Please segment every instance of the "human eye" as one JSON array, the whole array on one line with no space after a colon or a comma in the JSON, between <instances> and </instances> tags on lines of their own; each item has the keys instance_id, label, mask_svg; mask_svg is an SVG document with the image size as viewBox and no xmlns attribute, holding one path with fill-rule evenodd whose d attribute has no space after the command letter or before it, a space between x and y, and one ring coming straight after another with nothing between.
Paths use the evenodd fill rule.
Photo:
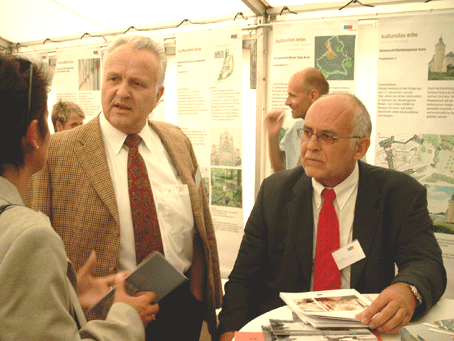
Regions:
<instances>
[{"instance_id":1,"label":"human eye","mask_svg":"<svg viewBox=\"0 0 454 341\"><path fill-rule=\"evenodd\" d=\"M132 78L130 81L131 84L136 87L140 87L142 88L146 87L146 81L142 79L138 78Z\"/></svg>"},{"instance_id":2,"label":"human eye","mask_svg":"<svg viewBox=\"0 0 454 341\"><path fill-rule=\"evenodd\" d=\"M300 130L300 137L305 140L310 140L312 135L313 135L312 130L308 128L303 128L301 129Z\"/></svg>"},{"instance_id":3,"label":"human eye","mask_svg":"<svg viewBox=\"0 0 454 341\"><path fill-rule=\"evenodd\" d=\"M119 78L117 77L119 76L113 75L109 75L107 78L108 81L113 82L117 82Z\"/></svg>"},{"instance_id":4,"label":"human eye","mask_svg":"<svg viewBox=\"0 0 454 341\"><path fill-rule=\"evenodd\" d=\"M325 144L332 144L334 140L334 138L333 136L326 133L320 133L319 136L320 141Z\"/></svg>"}]
</instances>

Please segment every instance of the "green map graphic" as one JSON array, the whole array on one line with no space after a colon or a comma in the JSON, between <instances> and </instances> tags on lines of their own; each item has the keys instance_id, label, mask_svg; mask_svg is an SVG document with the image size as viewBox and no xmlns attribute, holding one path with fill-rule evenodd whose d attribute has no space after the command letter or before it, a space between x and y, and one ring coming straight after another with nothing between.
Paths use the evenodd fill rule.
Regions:
<instances>
[{"instance_id":1,"label":"green map graphic","mask_svg":"<svg viewBox=\"0 0 454 341\"><path fill-rule=\"evenodd\" d=\"M354 62L355 40L355 35L338 35L336 36L321 36L315 37L315 67L321 71L327 80L354 80Z\"/></svg>"}]
</instances>

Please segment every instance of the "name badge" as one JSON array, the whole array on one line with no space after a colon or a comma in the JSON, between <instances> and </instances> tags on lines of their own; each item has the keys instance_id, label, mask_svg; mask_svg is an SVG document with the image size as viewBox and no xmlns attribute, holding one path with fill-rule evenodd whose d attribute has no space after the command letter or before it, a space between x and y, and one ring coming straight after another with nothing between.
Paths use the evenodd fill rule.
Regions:
<instances>
[{"instance_id":1,"label":"name badge","mask_svg":"<svg viewBox=\"0 0 454 341\"><path fill-rule=\"evenodd\" d=\"M350 265L366 257L361 246L358 240L354 240L353 242L337 250L332 253L334 259L340 271L341 270Z\"/></svg>"}]
</instances>

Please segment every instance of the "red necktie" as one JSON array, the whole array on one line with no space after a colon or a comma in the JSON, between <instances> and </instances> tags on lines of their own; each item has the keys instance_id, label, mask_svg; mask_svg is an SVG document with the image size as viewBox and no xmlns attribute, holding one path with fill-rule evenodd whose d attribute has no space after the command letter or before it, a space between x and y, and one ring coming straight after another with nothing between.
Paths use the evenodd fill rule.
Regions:
<instances>
[{"instance_id":1,"label":"red necktie","mask_svg":"<svg viewBox=\"0 0 454 341\"><path fill-rule=\"evenodd\" d=\"M128 160L128 187L130 199L130 204L134 229L136 257L137 264L154 250L163 253L163 248L159 225L157 217L155 204L144 160L138 151L138 147L142 139L137 135L128 135L124 143L129 147Z\"/></svg>"},{"instance_id":2,"label":"red necktie","mask_svg":"<svg viewBox=\"0 0 454 341\"><path fill-rule=\"evenodd\" d=\"M332 189L323 189L322 194L324 200L319 217L317 236L316 252L314 268L314 291L338 289L340 288L340 272L334 259L332 256L332 252L339 248L340 244L339 239L339 225L333 202L336 197L335 191Z\"/></svg>"}]
</instances>

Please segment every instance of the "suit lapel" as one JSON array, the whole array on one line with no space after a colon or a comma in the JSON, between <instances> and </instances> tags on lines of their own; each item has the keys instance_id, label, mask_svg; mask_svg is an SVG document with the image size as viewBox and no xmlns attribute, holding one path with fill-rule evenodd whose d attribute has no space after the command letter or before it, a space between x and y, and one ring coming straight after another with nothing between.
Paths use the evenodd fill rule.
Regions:
<instances>
[{"instance_id":1,"label":"suit lapel","mask_svg":"<svg viewBox=\"0 0 454 341\"><path fill-rule=\"evenodd\" d=\"M355 208L355 213L353 225L353 240L358 239L366 257L352 265L351 270L351 288L355 288L367 262L374 240L377 231L380 212L376 205L379 199L380 193L375 183L371 179L373 178L370 173L369 166L360 162L360 168L358 192Z\"/></svg>"},{"instance_id":2,"label":"suit lapel","mask_svg":"<svg viewBox=\"0 0 454 341\"><path fill-rule=\"evenodd\" d=\"M312 197L312 191L311 180L304 173L293 187L293 197L289 202L288 207L289 223L291 239L293 240L297 256L303 272L308 284L311 282L312 264L313 232L313 220Z\"/></svg>"},{"instance_id":3,"label":"suit lapel","mask_svg":"<svg viewBox=\"0 0 454 341\"><path fill-rule=\"evenodd\" d=\"M75 154L88 178L91 184L101 199L107 207L119 226L119 216L117 204L109 169L104 145L101 132L99 120L99 115L96 118L87 123L85 129L81 129L78 138L79 144L75 146L74 150Z\"/></svg>"}]
</instances>

